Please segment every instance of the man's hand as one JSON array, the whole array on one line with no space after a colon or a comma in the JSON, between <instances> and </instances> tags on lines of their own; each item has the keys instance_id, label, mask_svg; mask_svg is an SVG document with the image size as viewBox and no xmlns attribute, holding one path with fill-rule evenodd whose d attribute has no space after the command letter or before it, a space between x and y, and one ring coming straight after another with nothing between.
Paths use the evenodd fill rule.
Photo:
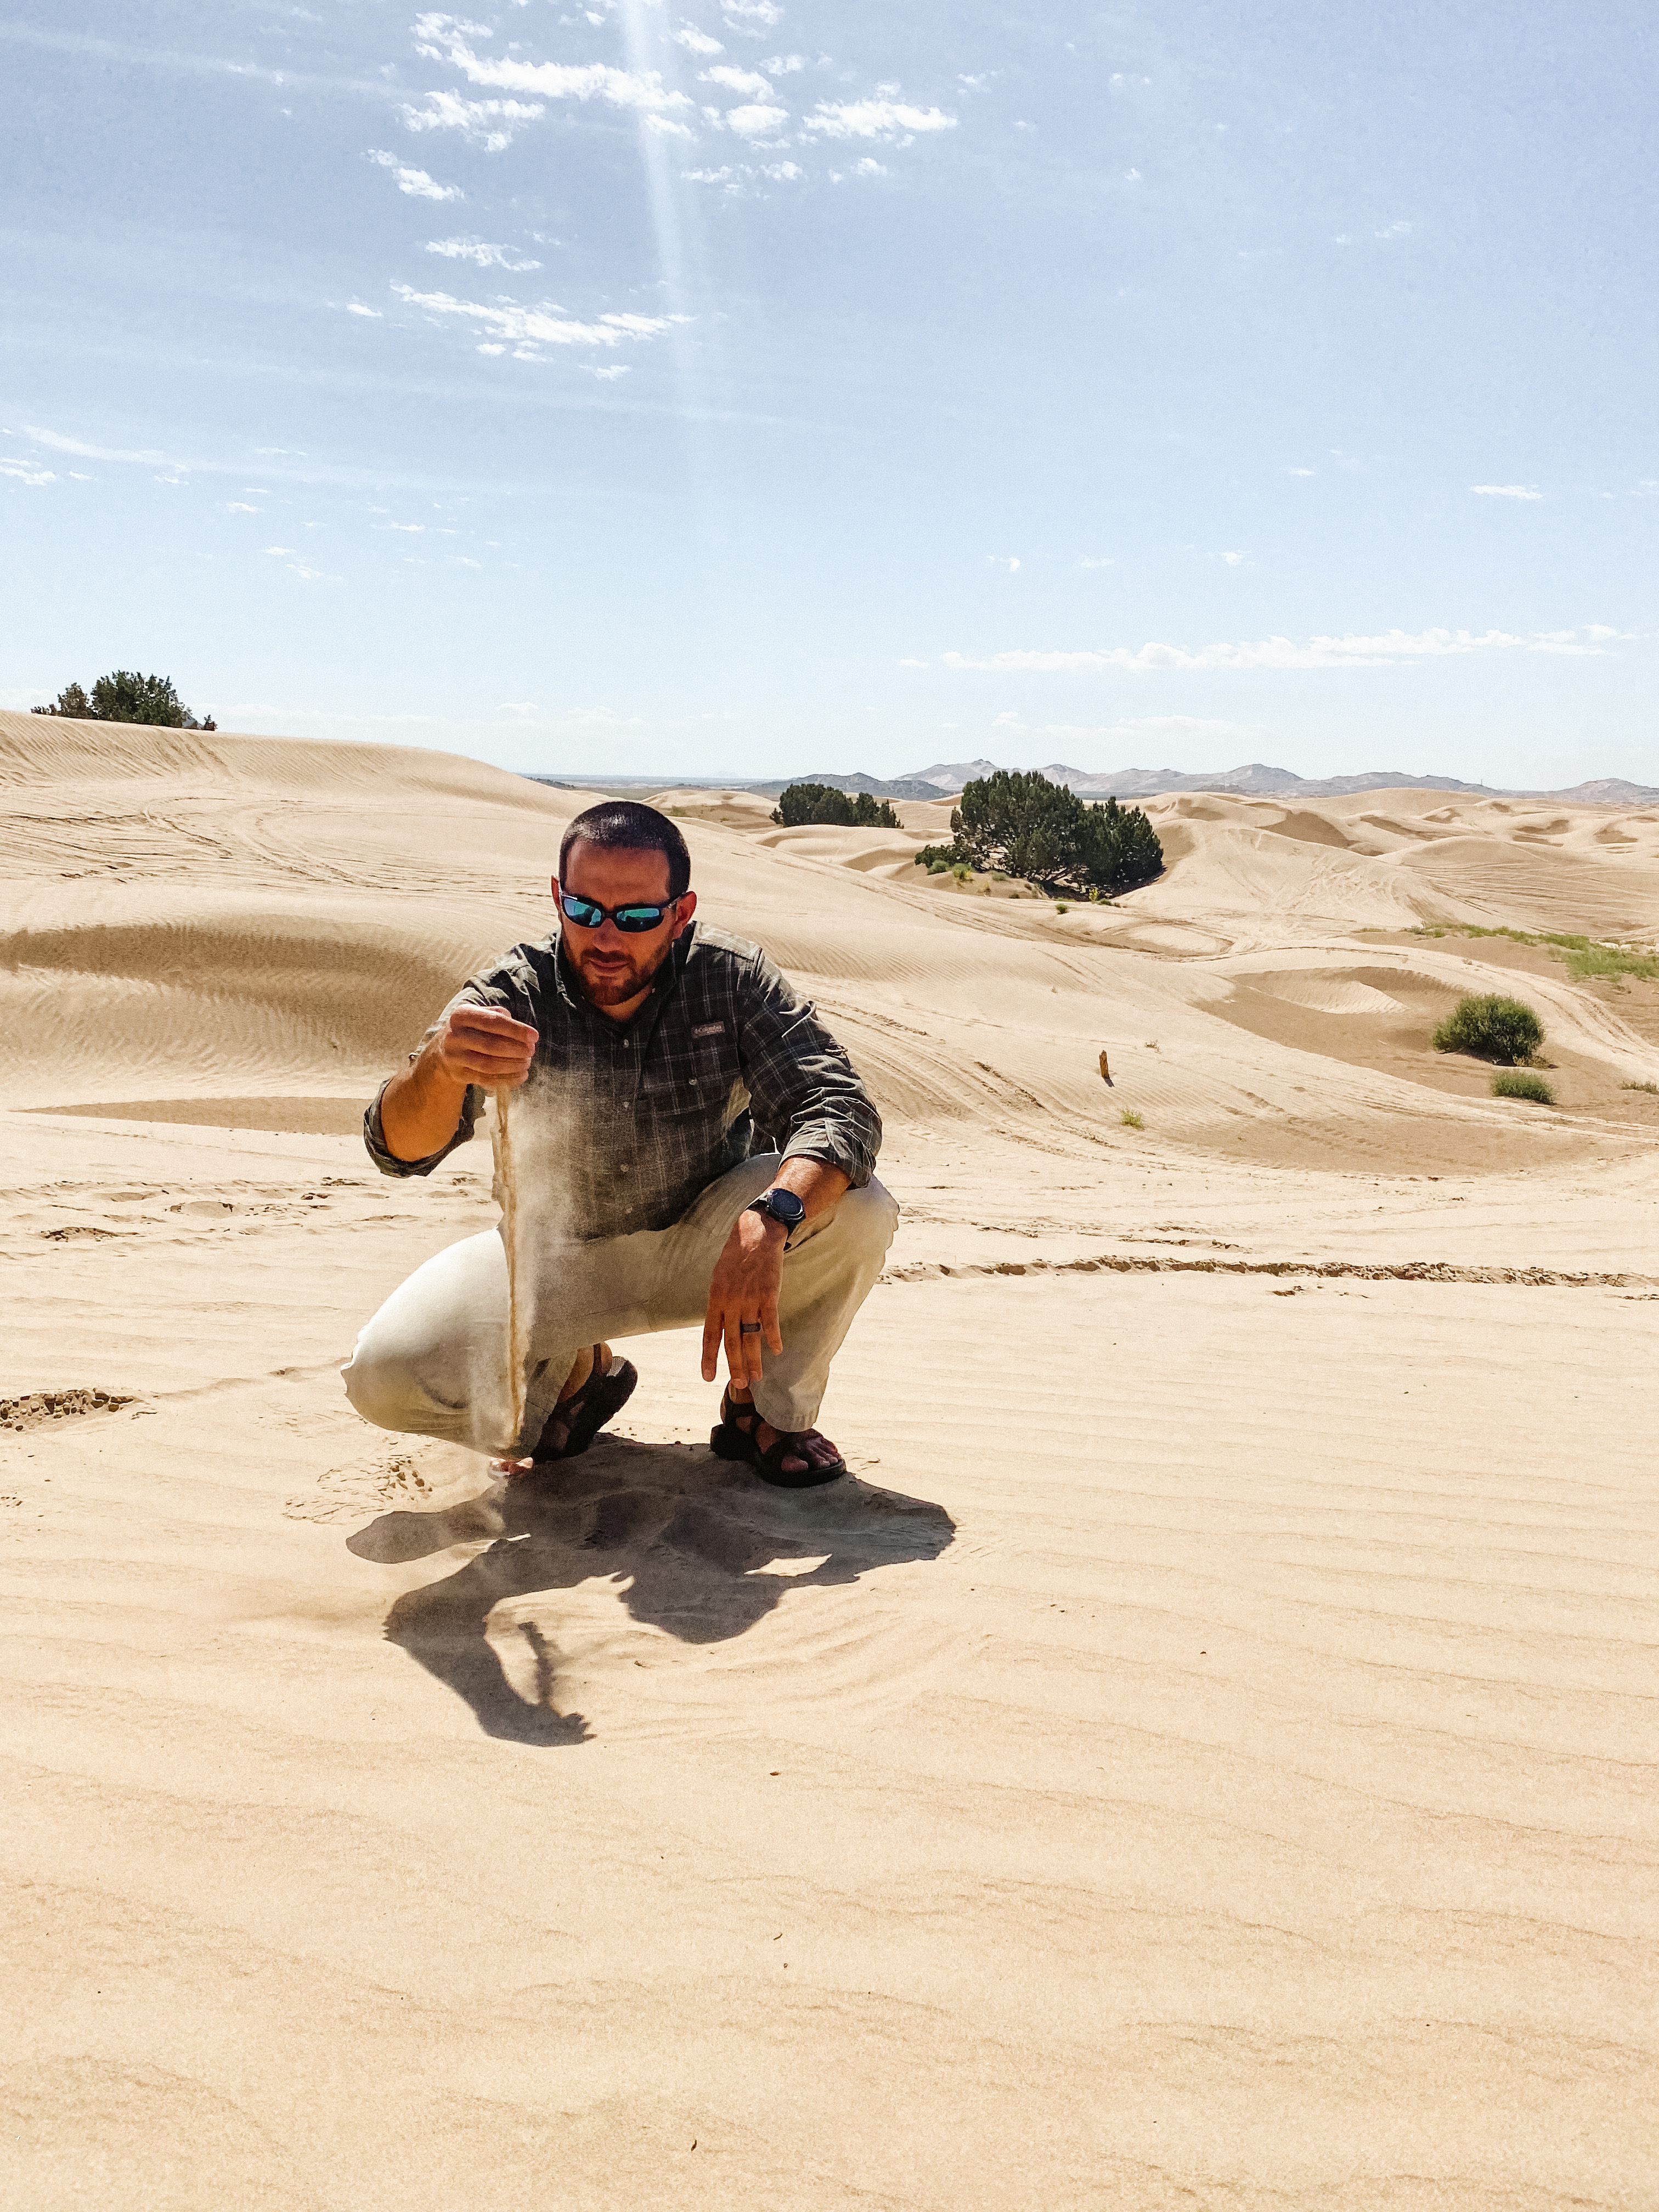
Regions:
<instances>
[{"instance_id":1,"label":"man's hand","mask_svg":"<svg viewBox=\"0 0 1659 2212\"><path fill-rule=\"evenodd\" d=\"M539 1039L538 1031L496 1008L462 1004L451 1009L424 1053L452 1081L492 1089L518 1087L527 1079Z\"/></svg>"},{"instance_id":2,"label":"man's hand","mask_svg":"<svg viewBox=\"0 0 1659 2212\"><path fill-rule=\"evenodd\" d=\"M703 1337L702 1370L705 1382L715 1380L719 1352L723 1341L727 1367L732 1381L747 1387L761 1378L763 1343L776 1353L783 1348L778 1318L778 1299L787 1227L769 1216L747 1209L738 1216L712 1276ZM741 1323L760 1324L744 1334Z\"/></svg>"},{"instance_id":3,"label":"man's hand","mask_svg":"<svg viewBox=\"0 0 1659 2212\"><path fill-rule=\"evenodd\" d=\"M443 1149L456 1132L467 1086L476 1084L488 1089L511 1089L521 1085L528 1076L539 1039L538 1030L498 1009L464 1003L452 1007L411 1067L392 1080L381 1097L381 1125L386 1145L395 1158L407 1161L422 1160Z\"/></svg>"},{"instance_id":4,"label":"man's hand","mask_svg":"<svg viewBox=\"0 0 1659 2212\"><path fill-rule=\"evenodd\" d=\"M762 1377L762 1346L777 1354L784 1349L777 1313L787 1227L765 1213L747 1210L738 1215L714 1269L705 1322L701 1371L706 1382L716 1379L718 1354L723 1343L732 1382L745 1389ZM836 1204L849 1187L849 1179L840 1169L810 1158L795 1157L783 1162L772 1187L793 1190L803 1200L807 1222ZM761 1325L744 1334L740 1328L744 1321Z\"/></svg>"}]
</instances>

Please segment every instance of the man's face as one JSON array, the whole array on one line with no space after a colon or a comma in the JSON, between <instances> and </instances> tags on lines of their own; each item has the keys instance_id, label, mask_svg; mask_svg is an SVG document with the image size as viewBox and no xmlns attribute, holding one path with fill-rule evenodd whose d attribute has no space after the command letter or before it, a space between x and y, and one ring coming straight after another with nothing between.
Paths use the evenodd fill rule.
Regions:
<instances>
[{"instance_id":1,"label":"man's face","mask_svg":"<svg viewBox=\"0 0 1659 2212\"><path fill-rule=\"evenodd\" d=\"M585 928L560 912L563 944L591 1003L599 1009L624 1005L644 994L696 909L696 894L689 890L670 907L655 930L623 933L608 916L596 929ZM669 863L665 855L656 850L598 846L580 839L568 852L564 880L553 879L555 899L566 890L611 909L624 906L663 904L668 898Z\"/></svg>"}]
</instances>

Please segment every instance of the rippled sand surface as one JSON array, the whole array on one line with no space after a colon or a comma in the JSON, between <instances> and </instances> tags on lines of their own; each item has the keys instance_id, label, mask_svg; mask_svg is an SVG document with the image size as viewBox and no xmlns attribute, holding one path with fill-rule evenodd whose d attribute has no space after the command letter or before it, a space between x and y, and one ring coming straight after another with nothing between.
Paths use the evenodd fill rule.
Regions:
<instances>
[{"instance_id":1,"label":"rippled sand surface","mask_svg":"<svg viewBox=\"0 0 1659 2212\"><path fill-rule=\"evenodd\" d=\"M644 1379L619 1428L563 1475L506 1493L468 1454L364 1428L335 1374L361 1320L425 1255L494 1218L482 1143L414 1186L375 1176L354 1133L365 1097L475 961L547 927L546 875L576 795L437 755L0 719L7 1337L0 1386L9 2017L0 2172L18 2206L445 2212L458 2207L1103 2207L1122 2212L1650 2212L1656 2203L1654 1679L1659 1094L1658 985L1575 977L1556 951L1472 927L1651 943L1659 929L1659 819L1412 790L1301 806L1186 795L1150 804L1171 864L1157 885L1098 910L923 877L908 857L945 813L905 805L905 832L779 831L747 794L678 793L706 913L760 939L810 988L880 1093L903 1225L824 1408L852 1479L789 1496L712 1458L692 1338L631 1346ZM1431 1053L1428 1031L1462 993L1522 994L1544 1018L1555 1109L1492 1099L1488 1068Z\"/></svg>"}]
</instances>

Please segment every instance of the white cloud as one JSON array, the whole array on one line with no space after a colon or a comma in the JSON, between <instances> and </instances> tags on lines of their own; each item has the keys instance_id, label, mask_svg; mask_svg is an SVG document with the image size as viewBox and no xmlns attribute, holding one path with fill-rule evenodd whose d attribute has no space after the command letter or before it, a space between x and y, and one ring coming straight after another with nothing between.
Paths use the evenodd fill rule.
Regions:
<instances>
[{"instance_id":1,"label":"white cloud","mask_svg":"<svg viewBox=\"0 0 1659 2212\"><path fill-rule=\"evenodd\" d=\"M519 131L546 112L542 103L501 100L469 100L452 92L438 90L427 93L424 109L404 105L400 111L406 127L414 132L453 128L489 153L504 150Z\"/></svg>"},{"instance_id":2,"label":"white cloud","mask_svg":"<svg viewBox=\"0 0 1659 2212\"><path fill-rule=\"evenodd\" d=\"M274 557L290 558L297 556L297 549L285 548L279 546L271 546L263 550L267 555Z\"/></svg>"},{"instance_id":3,"label":"white cloud","mask_svg":"<svg viewBox=\"0 0 1659 2212\"><path fill-rule=\"evenodd\" d=\"M376 164L392 172L400 191L406 195L443 202L459 200L464 196L459 187L438 185L425 171L402 164L396 155L382 149L371 149L366 157Z\"/></svg>"},{"instance_id":4,"label":"white cloud","mask_svg":"<svg viewBox=\"0 0 1659 2212\"><path fill-rule=\"evenodd\" d=\"M769 75L775 76L798 72L805 66L805 57L797 53L775 56L763 60L758 66Z\"/></svg>"},{"instance_id":5,"label":"white cloud","mask_svg":"<svg viewBox=\"0 0 1659 2212\"><path fill-rule=\"evenodd\" d=\"M722 63L700 73L699 82L715 83L732 90L750 94L762 99L770 99L773 88L767 76Z\"/></svg>"},{"instance_id":6,"label":"white cloud","mask_svg":"<svg viewBox=\"0 0 1659 2212\"><path fill-rule=\"evenodd\" d=\"M613 381L624 377L630 373L629 368L623 363L601 366L585 365L586 372L599 380Z\"/></svg>"},{"instance_id":7,"label":"white cloud","mask_svg":"<svg viewBox=\"0 0 1659 2212\"><path fill-rule=\"evenodd\" d=\"M757 103L740 106L727 112L725 120L728 127L737 135L752 141L776 139L789 121L789 111L781 106Z\"/></svg>"},{"instance_id":8,"label":"white cloud","mask_svg":"<svg viewBox=\"0 0 1659 2212\"><path fill-rule=\"evenodd\" d=\"M444 14L428 13L417 16L415 27L419 52L429 58L449 62L475 84L585 102L597 98L617 108L663 112L691 105L686 94L665 88L659 72L620 70L605 64L536 64L515 58L495 59L479 56L467 41L490 34L487 28Z\"/></svg>"},{"instance_id":9,"label":"white cloud","mask_svg":"<svg viewBox=\"0 0 1659 2212\"><path fill-rule=\"evenodd\" d=\"M54 482L56 478L53 471L34 468L26 462L6 456L0 459L0 475L25 484L37 487Z\"/></svg>"},{"instance_id":10,"label":"white cloud","mask_svg":"<svg viewBox=\"0 0 1659 2212\"><path fill-rule=\"evenodd\" d=\"M224 503L226 511L234 514L258 514L264 510L243 501L231 501Z\"/></svg>"},{"instance_id":11,"label":"white cloud","mask_svg":"<svg viewBox=\"0 0 1659 2212\"><path fill-rule=\"evenodd\" d=\"M887 176L890 173L886 167L873 158L866 156L860 159L854 166L854 174L870 177Z\"/></svg>"},{"instance_id":12,"label":"white cloud","mask_svg":"<svg viewBox=\"0 0 1659 2212\"><path fill-rule=\"evenodd\" d=\"M424 251L444 258L470 261L481 268L498 267L515 274L538 269L542 264L538 259L514 257L507 247L473 239L453 238L446 240L427 241Z\"/></svg>"},{"instance_id":13,"label":"white cloud","mask_svg":"<svg viewBox=\"0 0 1659 2212\"><path fill-rule=\"evenodd\" d=\"M1246 557L1243 551L1221 551L1219 556L1229 567L1236 567L1242 564Z\"/></svg>"},{"instance_id":14,"label":"white cloud","mask_svg":"<svg viewBox=\"0 0 1659 2212\"><path fill-rule=\"evenodd\" d=\"M745 29L751 26L771 27L782 20L783 9L772 0L721 0L722 13L730 26Z\"/></svg>"},{"instance_id":15,"label":"white cloud","mask_svg":"<svg viewBox=\"0 0 1659 2212\"><path fill-rule=\"evenodd\" d=\"M804 128L835 139L889 137L898 134L942 131L957 127L957 118L933 107L926 110L886 99L866 100L834 103L818 102L815 113L805 119Z\"/></svg>"},{"instance_id":16,"label":"white cloud","mask_svg":"<svg viewBox=\"0 0 1659 2212\"><path fill-rule=\"evenodd\" d=\"M1468 488L1478 495L1494 496L1524 501L1540 501L1543 495L1536 486L1516 484L1479 484Z\"/></svg>"},{"instance_id":17,"label":"white cloud","mask_svg":"<svg viewBox=\"0 0 1659 2212\"><path fill-rule=\"evenodd\" d=\"M986 558L988 564L1002 568L1011 574L1018 572L1021 563L1018 556L987 555Z\"/></svg>"},{"instance_id":18,"label":"white cloud","mask_svg":"<svg viewBox=\"0 0 1659 2212\"><path fill-rule=\"evenodd\" d=\"M915 668L925 668L929 665L925 659L915 658L904 658L900 659L898 665L902 667Z\"/></svg>"},{"instance_id":19,"label":"white cloud","mask_svg":"<svg viewBox=\"0 0 1659 2212\"><path fill-rule=\"evenodd\" d=\"M1078 565L1084 569L1098 569L1109 568L1115 565L1115 561L1110 557L1082 556Z\"/></svg>"},{"instance_id":20,"label":"white cloud","mask_svg":"<svg viewBox=\"0 0 1659 2212\"><path fill-rule=\"evenodd\" d=\"M1150 641L1138 648L1120 647L1076 651L1009 651L981 658L949 652L941 657L946 665L957 669L1006 672L1093 672L1116 669L1140 672L1161 670L1295 670L1397 665L1413 661L1504 650L1562 655L1590 656L1602 650L1598 639L1575 630L1522 634L1435 629L1413 634L1397 630L1374 635L1316 636L1299 642L1279 636L1256 641L1216 643L1195 649Z\"/></svg>"},{"instance_id":21,"label":"white cloud","mask_svg":"<svg viewBox=\"0 0 1659 2212\"><path fill-rule=\"evenodd\" d=\"M348 303L347 312L360 317L380 319L382 312L357 302Z\"/></svg>"},{"instance_id":22,"label":"white cloud","mask_svg":"<svg viewBox=\"0 0 1659 2212\"><path fill-rule=\"evenodd\" d=\"M678 318L606 313L588 323L572 318L550 302L530 308L506 300L490 305L465 301L443 292L422 293L404 284L393 284L393 292L409 306L483 325L522 358L534 358L538 346L613 346L628 340L639 340L662 335Z\"/></svg>"},{"instance_id":23,"label":"white cloud","mask_svg":"<svg viewBox=\"0 0 1659 2212\"><path fill-rule=\"evenodd\" d=\"M657 113L649 113L644 118L645 127L659 135L676 137L694 141L697 133L685 125Z\"/></svg>"},{"instance_id":24,"label":"white cloud","mask_svg":"<svg viewBox=\"0 0 1659 2212\"><path fill-rule=\"evenodd\" d=\"M672 34L677 43L693 53L702 56L718 54L725 50L722 42L707 34L692 25L687 24Z\"/></svg>"},{"instance_id":25,"label":"white cloud","mask_svg":"<svg viewBox=\"0 0 1659 2212\"><path fill-rule=\"evenodd\" d=\"M1411 234L1414 227L1411 222L1399 221L1376 231L1373 235L1379 240L1386 240Z\"/></svg>"},{"instance_id":26,"label":"white cloud","mask_svg":"<svg viewBox=\"0 0 1659 2212\"><path fill-rule=\"evenodd\" d=\"M159 452L146 449L133 451L104 448L27 424L27 434L35 443L56 451L80 457L155 465L163 462L166 457Z\"/></svg>"},{"instance_id":27,"label":"white cloud","mask_svg":"<svg viewBox=\"0 0 1659 2212\"><path fill-rule=\"evenodd\" d=\"M687 180L718 186L732 194L741 193L747 180L758 178L781 182L798 182L805 173L799 165L787 160L779 162L757 164L738 163L724 165L717 169L699 169L684 173Z\"/></svg>"},{"instance_id":28,"label":"white cloud","mask_svg":"<svg viewBox=\"0 0 1659 2212\"><path fill-rule=\"evenodd\" d=\"M1291 467L1286 472L1294 477L1310 478L1316 475L1316 471L1309 468L1302 467Z\"/></svg>"}]
</instances>

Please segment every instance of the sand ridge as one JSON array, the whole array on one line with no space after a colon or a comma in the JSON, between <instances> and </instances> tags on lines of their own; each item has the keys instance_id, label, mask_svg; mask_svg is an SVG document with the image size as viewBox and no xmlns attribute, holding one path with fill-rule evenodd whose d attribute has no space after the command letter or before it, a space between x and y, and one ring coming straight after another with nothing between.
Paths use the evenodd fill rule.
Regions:
<instances>
[{"instance_id":1,"label":"sand ridge","mask_svg":"<svg viewBox=\"0 0 1659 2212\"><path fill-rule=\"evenodd\" d=\"M1096 2205L1132 2212L1540 2212L1569 2202L1642 2212L1654 2201L1654 1348L1659 1328L1659 1097L1656 985L1577 982L1541 947L1412 931L1426 921L1642 936L1656 919L1652 817L1402 792L1286 808L1195 794L1150 803L1173 862L1161 882L1103 911L967 891L908 864L949 809L901 807L904 832L779 831L751 793L681 805L706 912L763 940L810 988L880 1093L902 1232L836 1371L824 1418L854 1470L834 1491L790 1498L711 1459L695 1339L653 1339L619 1428L561 1480L507 1492L466 1452L366 1429L334 1372L362 1317L424 1255L493 1219L483 1142L416 1186L377 1177L350 1132L365 1097L472 963L545 927L550 850L581 797L424 753L80 727L0 716L9 1180L0 1248L11 1289L0 1432L12 2041L1 2170L19 2204L430 2209L500 2196L539 2207ZM1520 988L1544 1012L1561 1109L1516 1107L1427 1048L1432 1019L1461 989Z\"/></svg>"}]
</instances>

